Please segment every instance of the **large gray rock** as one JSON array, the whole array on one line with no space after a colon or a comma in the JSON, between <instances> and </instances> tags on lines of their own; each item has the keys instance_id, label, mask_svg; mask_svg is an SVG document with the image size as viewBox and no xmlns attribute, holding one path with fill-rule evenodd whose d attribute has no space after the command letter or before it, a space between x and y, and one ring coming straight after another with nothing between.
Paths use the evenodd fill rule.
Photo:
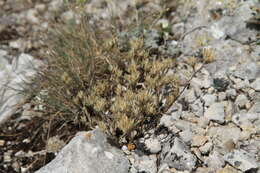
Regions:
<instances>
[{"instance_id":1,"label":"large gray rock","mask_svg":"<svg viewBox=\"0 0 260 173\"><path fill-rule=\"evenodd\" d=\"M60 152L55 159L35 173L63 173L67 172L72 173L127 173L129 168L129 164L128 160L124 155L122 151L114 147L107 143L106 135L99 129L94 130L89 132L79 132Z\"/></svg>"},{"instance_id":2,"label":"large gray rock","mask_svg":"<svg viewBox=\"0 0 260 173\"><path fill-rule=\"evenodd\" d=\"M24 89L23 88L23 84L24 82L28 82L32 76L36 73L36 69L41 65L40 61L27 54L21 54L18 58L14 58L10 64L8 60L6 59L11 59L7 54L7 52L1 51L0 54L0 109L0 124L4 123L15 111L15 106L23 100L23 96L20 94L20 90Z\"/></svg>"}]
</instances>

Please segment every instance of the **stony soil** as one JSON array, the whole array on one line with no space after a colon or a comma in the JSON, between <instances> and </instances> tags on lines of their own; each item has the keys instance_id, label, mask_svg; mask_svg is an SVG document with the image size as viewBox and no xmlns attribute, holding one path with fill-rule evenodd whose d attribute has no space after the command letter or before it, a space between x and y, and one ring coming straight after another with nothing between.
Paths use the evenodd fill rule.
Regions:
<instances>
[{"instance_id":1,"label":"stony soil","mask_svg":"<svg viewBox=\"0 0 260 173\"><path fill-rule=\"evenodd\" d=\"M185 172L208 173L212 172L225 173L255 172L260 173L260 57L259 34L259 6L255 5L260 2L256 0L241 2L229 0L210 1L204 0L193 2L186 0L185 4L178 7L174 3L166 2L166 6L170 9L163 19L156 21L168 27L173 34L171 44L177 45L182 53L178 60L178 69L183 91L178 99L169 111L162 118L158 128L150 131L132 146L126 146L122 147L131 164L130 173L156 173ZM52 160L60 149L74 136L77 131L84 130L84 127L78 127L68 124L64 126L46 118L34 110L33 105L26 103L0 128L0 172L6 173L19 172L34 172ZM5 0L0 2L0 50L7 52L6 57L10 63L21 53L32 54L35 58L44 59L45 48L43 35L55 20L65 21L78 16L74 13L62 7L61 1L36 0L31 1L23 0ZM103 20L103 26L110 13L103 1L96 0L85 6L89 13L95 14L93 20ZM138 1L138 10L148 11L150 10L159 11L163 9L163 5L158 1ZM205 49L213 51L214 59L206 64L201 63ZM119 1L120 10L112 9L122 16L132 1Z\"/></svg>"}]
</instances>

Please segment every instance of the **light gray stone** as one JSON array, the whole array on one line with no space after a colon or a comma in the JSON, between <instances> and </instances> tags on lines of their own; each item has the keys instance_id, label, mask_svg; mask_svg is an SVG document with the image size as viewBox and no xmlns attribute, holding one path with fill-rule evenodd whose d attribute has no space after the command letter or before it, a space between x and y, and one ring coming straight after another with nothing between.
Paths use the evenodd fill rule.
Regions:
<instances>
[{"instance_id":1,"label":"light gray stone","mask_svg":"<svg viewBox=\"0 0 260 173\"><path fill-rule=\"evenodd\" d=\"M258 157L260 156L260 139L259 138L253 139L248 140L247 144L246 142L244 142L244 146L243 149L248 152L252 155L254 155Z\"/></svg>"},{"instance_id":2,"label":"light gray stone","mask_svg":"<svg viewBox=\"0 0 260 173\"><path fill-rule=\"evenodd\" d=\"M160 120L160 125L166 127L170 129L172 125L173 126L175 121L176 120L174 116L167 115L163 115L161 119Z\"/></svg>"},{"instance_id":3,"label":"light gray stone","mask_svg":"<svg viewBox=\"0 0 260 173\"><path fill-rule=\"evenodd\" d=\"M214 145L210 142L207 142L207 143L200 147L199 146L199 150L200 150L202 154L206 154L209 153L213 146Z\"/></svg>"},{"instance_id":4,"label":"light gray stone","mask_svg":"<svg viewBox=\"0 0 260 173\"><path fill-rule=\"evenodd\" d=\"M239 126L244 125L248 125L248 127L251 123L251 125L256 121L260 119L260 113L237 113L232 116L232 120L235 124Z\"/></svg>"},{"instance_id":5,"label":"light gray stone","mask_svg":"<svg viewBox=\"0 0 260 173\"><path fill-rule=\"evenodd\" d=\"M139 156L138 154L134 154L133 162L132 163L132 167L138 172L153 173L157 173L157 159L156 155L143 155Z\"/></svg>"},{"instance_id":6,"label":"light gray stone","mask_svg":"<svg viewBox=\"0 0 260 173\"><path fill-rule=\"evenodd\" d=\"M248 63L244 63L237 67L235 72L233 74L237 77L241 78L242 79L246 79L251 80L256 78L259 73L260 69L258 64L254 62L250 62Z\"/></svg>"},{"instance_id":7,"label":"light gray stone","mask_svg":"<svg viewBox=\"0 0 260 173\"><path fill-rule=\"evenodd\" d=\"M234 99L236 97L237 93L235 89L229 89L227 90L226 91L227 97L228 97L232 99Z\"/></svg>"},{"instance_id":8,"label":"light gray stone","mask_svg":"<svg viewBox=\"0 0 260 173\"><path fill-rule=\"evenodd\" d=\"M222 101L226 100L227 94L225 92L221 92L219 93L218 94L218 101Z\"/></svg>"},{"instance_id":9,"label":"light gray stone","mask_svg":"<svg viewBox=\"0 0 260 173\"><path fill-rule=\"evenodd\" d=\"M215 170L222 168L225 164L224 158L222 156L219 152L215 151L214 151L209 155L210 156L206 158L205 161L208 166L209 167Z\"/></svg>"},{"instance_id":10,"label":"light gray stone","mask_svg":"<svg viewBox=\"0 0 260 173\"><path fill-rule=\"evenodd\" d=\"M237 113L232 116L232 121L242 129L244 133L241 134L241 139L250 137L250 135L258 133L260 133L260 113Z\"/></svg>"},{"instance_id":11,"label":"light gray stone","mask_svg":"<svg viewBox=\"0 0 260 173\"><path fill-rule=\"evenodd\" d=\"M195 114L189 111L182 111L181 119L184 120L191 122L195 123L194 122L199 118L196 116L195 115Z\"/></svg>"},{"instance_id":12,"label":"light gray stone","mask_svg":"<svg viewBox=\"0 0 260 173\"><path fill-rule=\"evenodd\" d=\"M207 94L203 96L202 99L205 103L204 105L206 106L210 106L212 104L216 102L217 97L215 95L211 94Z\"/></svg>"},{"instance_id":13,"label":"light gray stone","mask_svg":"<svg viewBox=\"0 0 260 173\"><path fill-rule=\"evenodd\" d=\"M181 130L175 126L175 122L176 122L175 118L172 116L167 115L163 115L161 119L160 118L160 122L159 126L165 127L170 131L173 133L175 133L175 134L179 132Z\"/></svg>"},{"instance_id":14,"label":"light gray stone","mask_svg":"<svg viewBox=\"0 0 260 173\"><path fill-rule=\"evenodd\" d=\"M240 108L244 108L245 107L248 102L249 104L249 101L247 97L248 96L243 95L245 94L242 94L238 95L235 101L235 104Z\"/></svg>"},{"instance_id":15,"label":"light gray stone","mask_svg":"<svg viewBox=\"0 0 260 173\"><path fill-rule=\"evenodd\" d=\"M135 169L137 168L131 167L129 171L131 173L137 173L139 172Z\"/></svg>"},{"instance_id":16,"label":"light gray stone","mask_svg":"<svg viewBox=\"0 0 260 173\"><path fill-rule=\"evenodd\" d=\"M194 89L188 89L190 90L186 90L185 94L184 92L185 96L184 96L186 101L189 103L193 103L197 98L195 94L195 93Z\"/></svg>"},{"instance_id":17,"label":"light gray stone","mask_svg":"<svg viewBox=\"0 0 260 173\"><path fill-rule=\"evenodd\" d=\"M239 128L233 125L234 126L223 126L213 127L209 128L208 133L209 136L212 137L217 137L222 143L226 141L231 139L232 140L235 142L237 142L239 138L241 131ZM231 135L225 135L227 134L233 134Z\"/></svg>"},{"instance_id":18,"label":"light gray stone","mask_svg":"<svg viewBox=\"0 0 260 173\"><path fill-rule=\"evenodd\" d=\"M260 102L256 102L250 109L248 112L251 113L260 113Z\"/></svg>"},{"instance_id":19,"label":"light gray stone","mask_svg":"<svg viewBox=\"0 0 260 173\"><path fill-rule=\"evenodd\" d=\"M251 100L254 96L256 92L254 89L249 89L248 91L248 95Z\"/></svg>"},{"instance_id":20,"label":"light gray stone","mask_svg":"<svg viewBox=\"0 0 260 173\"><path fill-rule=\"evenodd\" d=\"M2 57L0 57L1 66L5 67L4 68L0 68L0 96L1 94L0 101L0 124L5 122L15 111L16 108L15 105L23 101L23 97L20 93L19 95L19 90L21 90L24 83L25 82L29 82L31 77L36 74L35 68L36 69L40 67L42 63L38 60L35 59L31 56L27 54L21 54L19 57L14 59L10 65L7 60Z\"/></svg>"},{"instance_id":21,"label":"light gray stone","mask_svg":"<svg viewBox=\"0 0 260 173\"><path fill-rule=\"evenodd\" d=\"M146 140L145 141L145 145L147 149L148 149L150 153L155 154L156 154L161 151L161 145L160 141L156 138L150 138Z\"/></svg>"},{"instance_id":22,"label":"light gray stone","mask_svg":"<svg viewBox=\"0 0 260 173\"><path fill-rule=\"evenodd\" d=\"M189 129L187 129L179 133L181 139L186 143L191 143L192 139L194 135L194 133Z\"/></svg>"},{"instance_id":23,"label":"light gray stone","mask_svg":"<svg viewBox=\"0 0 260 173\"><path fill-rule=\"evenodd\" d=\"M225 155L224 157L225 161L226 161L233 166L238 169L244 172L250 170L259 168L260 165L254 157L254 156L249 153L248 152L241 149L240 150L236 150Z\"/></svg>"},{"instance_id":24,"label":"light gray stone","mask_svg":"<svg viewBox=\"0 0 260 173\"><path fill-rule=\"evenodd\" d=\"M185 130L191 129L192 125L193 124L189 122L184 120L178 120L174 122L174 126L180 130L184 131Z\"/></svg>"},{"instance_id":25,"label":"light gray stone","mask_svg":"<svg viewBox=\"0 0 260 173\"><path fill-rule=\"evenodd\" d=\"M204 117L200 117L198 123L198 125L202 128L206 128L207 127L209 123L209 119L208 119Z\"/></svg>"},{"instance_id":26,"label":"light gray stone","mask_svg":"<svg viewBox=\"0 0 260 173\"><path fill-rule=\"evenodd\" d=\"M173 142L173 144L171 148L169 143L163 147L163 149L161 153L161 164L163 164L165 163L169 165L169 167L174 168L175 168L182 171L186 170L190 171L194 169L195 168L197 159L196 158L191 152L186 144L179 139L180 138L175 138Z\"/></svg>"},{"instance_id":27,"label":"light gray stone","mask_svg":"<svg viewBox=\"0 0 260 173\"><path fill-rule=\"evenodd\" d=\"M256 91L260 91L260 78L257 78L250 86Z\"/></svg>"},{"instance_id":28,"label":"light gray stone","mask_svg":"<svg viewBox=\"0 0 260 173\"><path fill-rule=\"evenodd\" d=\"M99 129L94 130L89 132L79 132L58 154L55 159L35 173L63 173L67 172L74 173L86 172L91 173L128 173L129 168L129 164L128 160L124 155L122 151L118 149L113 147L107 143L106 135Z\"/></svg>"},{"instance_id":29,"label":"light gray stone","mask_svg":"<svg viewBox=\"0 0 260 173\"><path fill-rule=\"evenodd\" d=\"M9 44L10 47L21 51L23 52L24 51L26 47L26 43L25 40L21 39L17 39L17 40L10 41Z\"/></svg>"},{"instance_id":30,"label":"light gray stone","mask_svg":"<svg viewBox=\"0 0 260 173\"><path fill-rule=\"evenodd\" d=\"M243 141L249 140L252 134L256 133L251 130L253 129L246 129L242 131L240 136L240 140Z\"/></svg>"},{"instance_id":31,"label":"light gray stone","mask_svg":"<svg viewBox=\"0 0 260 173\"><path fill-rule=\"evenodd\" d=\"M256 134L258 134L259 136L260 132L260 118L258 119L254 122L255 130L256 130Z\"/></svg>"},{"instance_id":32,"label":"light gray stone","mask_svg":"<svg viewBox=\"0 0 260 173\"><path fill-rule=\"evenodd\" d=\"M225 115L224 108L225 104L222 102L218 103L215 103L210 106L205 112L204 116L210 120L212 120L220 123L224 123L225 119Z\"/></svg>"},{"instance_id":33,"label":"light gray stone","mask_svg":"<svg viewBox=\"0 0 260 173\"><path fill-rule=\"evenodd\" d=\"M197 99L194 103L190 105L191 109L191 110L195 115L199 117L203 116L203 103L199 100L201 99Z\"/></svg>"},{"instance_id":34,"label":"light gray stone","mask_svg":"<svg viewBox=\"0 0 260 173\"><path fill-rule=\"evenodd\" d=\"M241 130L237 127L235 125L231 125L227 126L227 125L225 126L211 127L208 129L207 136L213 141L214 145L214 147L218 148L218 152L225 153L227 153L229 150L225 145L226 142L229 141L233 141L231 142L236 143L239 141L241 134ZM233 134L231 135L226 135L228 134Z\"/></svg>"},{"instance_id":35,"label":"light gray stone","mask_svg":"<svg viewBox=\"0 0 260 173\"><path fill-rule=\"evenodd\" d=\"M182 111L182 104L176 102L174 103L173 103L171 107L167 110L166 114L169 114L173 112L178 112L180 115Z\"/></svg>"},{"instance_id":36,"label":"light gray stone","mask_svg":"<svg viewBox=\"0 0 260 173\"><path fill-rule=\"evenodd\" d=\"M4 61L6 59L3 57L7 56L8 52L4 50L1 50L0 48L0 58L1 56L0 61ZM5 65L3 64L1 63L1 65ZM3 68L2 66L1 70ZM1 66L0 65L0 67L1 67Z\"/></svg>"},{"instance_id":37,"label":"light gray stone","mask_svg":"<svg viewBox=\"0 0 260 173\"><path fill-rule=\"evenodd\" d=\"M250 87L249 80L248 79L240 80L241 79L237 80L240 82L237 82L234 86L235 89L240 90L244 90Z\"/></svg>"},{"instance_id":38,"label":"light gray stone","mask_svg":"<svg viewBox=\"0 0 260 173\"><path fill-rule=\"evenodd\" d=\"M209 88L212 84L212 80L211 78L207 76L208 77L200 78L194 77L191 81L191 85L198 86L196 87L203 88Z\"/></svg>"},{"instance_id":39,"label":"light gray stone","mask_svg":"<svg viewBox=\"0 0 260 173\"><path fill-rule=\"evenodd\" d=\"M250 12L249 5L245 3L244 4L237 8L235 12L233 12L237 15L229 16L225 16L218 21L213 24L212 23L211 31L216 39L219 39L227 35L238 37L240 38L238 34L242 32L242 33L247 31L250 32L249 30L246 30L246 26L244 22L244 20L249 19L251 15ZM235 1L233 5L237 5ZM221 4L224 5L225 1ZM237 14L239 13L240 15ZM240 10L240 14L239 12Z\"/></svg>"}]
</instances>

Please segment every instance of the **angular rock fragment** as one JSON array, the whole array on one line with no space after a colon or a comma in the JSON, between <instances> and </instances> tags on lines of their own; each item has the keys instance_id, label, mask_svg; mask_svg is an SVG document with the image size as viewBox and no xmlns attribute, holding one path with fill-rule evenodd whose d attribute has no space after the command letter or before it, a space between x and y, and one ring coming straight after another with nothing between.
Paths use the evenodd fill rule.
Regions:
<instances>
[{"instance_id":1,"label":"angular rock fragment","mask_svg":"<svg viewBox=\"0 0 260 173\"><path fill-rule=\"evenodd\" d=\"M124 155L122 151L113 147L107 143L106 135L99 129L96 129L90 132L79 132L60 152L55 159L35 173L63 173L67 172L74 173L80 173L84 172L91 173L128 173L129 165L128 159Z\"/></svg>"},{"instance_id":2,"label":"angular rock fragment","mask_svg":"<svg viewBox=\"0 0 260 173\"><path fill-rule=\"evenodd\" d=\"M210 106L206 111L205 113L205 117L209 119L210 120L216 121L220 123L223 123L225 120L225 116L224 105L225 107L224 103L220 102L222 103L215 103Z\"/></svg>"},{"instance_id":3,"label":"angular rock fragment","mask_svg":"<svg viewBox=\"0 0 260 173\"><path fill-rule=\"evenodd\" d=\"M225 161L226 161L234 167L244 172L247 171L259 168L260 165L259 164L254 157L254 156L243 150L236 150L232 152L225 155L224 157Z\"/></svg>"},{"instance_id":4,"label":"angular rock fragment","mask_svg":"<svg viewBox=\"0 0 260 173\"><path fill-rule=\"evenodd\" d=\"M161 156L161 164L167 163L168 164L170 168L176 168L174 169L185 171L183 170L188 170L190 171L194 169L196 165L197 159L191 152L186 144L182 142L179 138L175 138L173 144L171 148L171 144L165 145L162 151Z\"/></svg>"}]
</instances>

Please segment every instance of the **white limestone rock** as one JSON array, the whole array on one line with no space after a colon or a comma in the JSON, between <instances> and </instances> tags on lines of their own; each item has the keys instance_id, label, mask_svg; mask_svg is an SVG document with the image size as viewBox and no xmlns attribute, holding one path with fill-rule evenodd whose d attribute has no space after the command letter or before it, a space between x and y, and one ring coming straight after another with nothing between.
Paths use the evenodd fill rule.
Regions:
<instances>
[{"instance_id":1,"label":"white limestone rock","mask_svg":"<svg viewBox=\"0 0 260 173\"><path fill-rule=\"evenodd\" d=\"M94 130L89 132L79 132L58 154L55 159L35 173L63 173L67 172L74 173L79 173L83 172L92 173L128 173L129 167L129 161L124 155L122 151L114 147L107 143L106 135L99 129Z\"/></svg>"},{"instance_id":2,"label":"white limestone rock","mask_svg":"<svg viewBox=\"0 0 260 173\"><path fill-rule=\"evenodd\" d=\"M145 145L147 149L148 149L150 153L155 154L156 154L161 151L161 145L160 141L156 138L150 138L146 140L145 141Z\"/></svg>"},{"instance_id":3,"label":"white limestone rock","mask_svg":"<svg viewBox=\"0 0 260 173\"><path fill-rule=\"evenodd\" d=\"M212 120L220 123L224 123L225 119L225 113L224 109L225 105L224 102L219 102L221 103L215 103L210 106L205 112L204 116L210 120Z\"/></svg>"},{"instance_id":4,"label":"white limestone rock","mask_svg":"<svg viewBox=\"0 0 260 173\"><path fill-rule=\"evenodd\" d=\"M236 150L225 155L224 157L225 161L226 161L234 167L244 172L254 169L256 169L260 166L256 159L255 160L254 156L249 153L248 152L241 149L240 150Z\"/></svg>"},{"instance_id":5,"label":"white limestone rock","mask_svg":"<svg viewBox=\"0 0 260 173\"><path fill-rule=\"evenodd\" d=\"M207 94L203 96L202 99L203 100L205 104L203 105L208 106L209 106L216 102L217 98L215 95L211 94Z\"/></svg>"},{"instance_id":6,"label":"white limestone rock","mask_svg":"<svg viewBox=\"0 0 260 173\"><path fill-rule=\"evenodd\" d=\"M150 173L157 173L157 158L155 154L151 155L144 155L140 153L141 155L139 156L138 154L134 153L133 154L133 158L131 160L132 167L131 168L131 173L135 172L137 173L141 172Z\"/></svg>"},{"instance_id":7,"label":"white limestone rock","mask_svg":"<svg viewBox=\"0 0 260 173\"><path fill-rule=\"evenodd\" d=\"M0 68L0 96L1 94L0 103L0 124L5 122L15 111L15 105L22 101L23 100L23 96L19 94L19 90L21 90L24 82L28 82L32 76L36 74L36 69L40 67L42 63L38 60L27 54L22 54L17 58L13 59L13 60L10 64L0 53L0 60L1 66L4 68Z\"/></svg>"},{"instance_id":8,"label":"white limestone rock","mask_svg":"<svg viewBox=\"0 0 260 173\"><path fill-rule=\"evenodd\" d=\"M235 104L240 108L244 108L246 105L247 103L248 105L249 101L247 97L248 96L243 95L245 94L242 94L238 95L235 101Z\"/></svg>"},{"instance_id":9,"label":"white limestone rock","mask_svg":"<svg viewBox=\"0 0 260 173\"><path fill-rule=\"evenodd\" d=\"M168 143L164 146L162 151L161 154L161 164L163 164L165 163L169 165L169 167L174 168L178 170L185 171L190 171L194 169L196 165L197 159L191 152L186 144L179 139L180 138L175 138L173 142L173 144Z\"/></svg>"},{"instance_id":10,"label":"white limestone rock","mask_svg":"<svg viewBox=\"0 0 260 173\"><path fill-rule=\"evenodd\" d=\"M260 78L257 78L250 86L256 91L260 91Z\"/></svg>"}]
</instances>

